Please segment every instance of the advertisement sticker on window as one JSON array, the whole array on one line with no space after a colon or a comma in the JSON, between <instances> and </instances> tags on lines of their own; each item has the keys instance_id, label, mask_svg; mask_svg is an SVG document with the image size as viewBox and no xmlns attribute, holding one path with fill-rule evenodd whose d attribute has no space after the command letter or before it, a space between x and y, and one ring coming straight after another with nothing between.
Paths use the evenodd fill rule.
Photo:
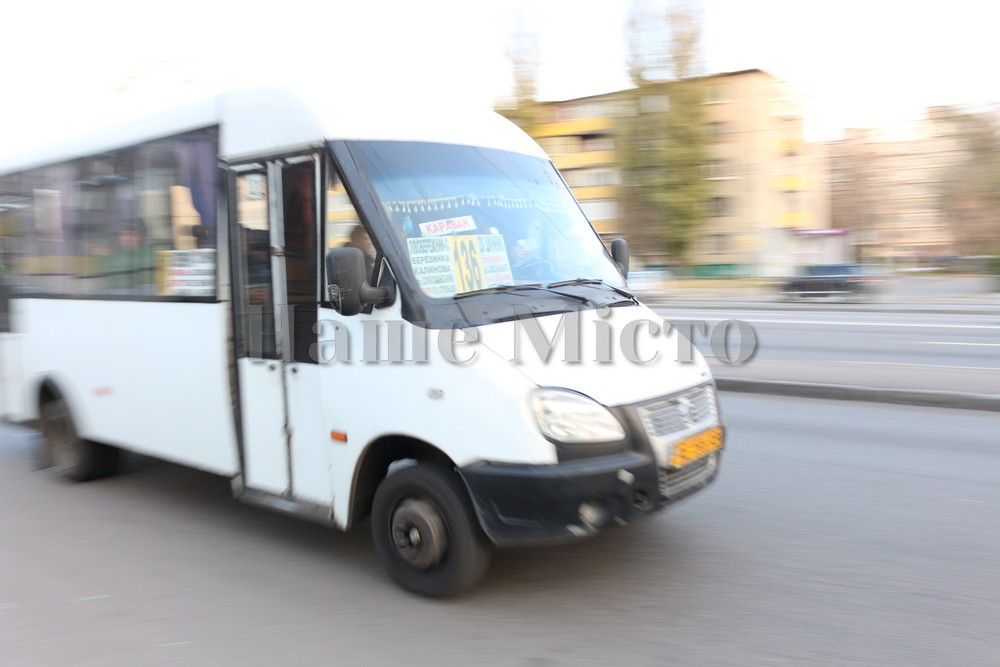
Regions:
<instances>
[{"instance_id":1,"label":"advertisement sticker on window","mask_svg":"<svg viewBox=\"0 0 1000 667\"><path fill-rule=\"evenodd\" d=\"M413 238L407 239L411 265L422 290L431 297L442 297L484 289L512 282L512 273L503 237L497 234Z\"/></svg>"}]
</instances>

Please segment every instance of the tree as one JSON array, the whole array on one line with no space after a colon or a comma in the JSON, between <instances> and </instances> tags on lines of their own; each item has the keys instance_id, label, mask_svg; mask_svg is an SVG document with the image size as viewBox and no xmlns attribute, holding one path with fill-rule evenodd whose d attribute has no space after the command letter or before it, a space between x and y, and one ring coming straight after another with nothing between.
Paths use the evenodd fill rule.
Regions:
<instances>
[{"instance_id":1,"label":"tree","mask_svg":"<svg viewBox=\"0 0 1000 667\"><path fill-rule=\"evenodd\" d=\"M688 2L676 0L666 3L649 0L633 0L627 24L627 67L635 88L629 93L629 112L620 122L618 145L626 194L622 203L629 233L646 253L666 253L676 261L683 262L705 216L710 191L704 178L703 169L707 153L708 139L702 104L704 100L704 79L699 77L701 24L697 9Z\"/></svg>"},{"instance_id":2,"label":"tree","mask_svg":"<svg viewBox=\"0 0 1000 667\"><path fill-rule=\"evenodd\" d=\"M512 66L514 84L512 98L497 105L496 110L530 134L538 123L540 107L537 98L537 76L539 64L539 35L522 13L516 19L510 34L506 54Z\"/></svg>"},{"instance_id":3,"label":"tree","mask_svg":"<svg viewBox=\"0 0 1000 667\"><path fill-rule=\"evenodd\" d=\"M954 149L958 154L957 164L942 184L940 201L941 209L952 224L958 252L964 255L1000 254L1000 112L966 112L950 109L947 120Z\"/></svg>"}]
</instances>

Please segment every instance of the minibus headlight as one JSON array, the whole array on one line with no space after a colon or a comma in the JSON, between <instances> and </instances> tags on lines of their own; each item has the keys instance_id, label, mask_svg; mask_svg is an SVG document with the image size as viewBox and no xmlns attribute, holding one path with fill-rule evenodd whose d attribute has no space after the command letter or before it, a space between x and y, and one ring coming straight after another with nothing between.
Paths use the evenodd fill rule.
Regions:
<instances>
[{"instance_id":1,"label":"minibus headlight","mask_svg":"<svg viewBox=\"0 0 1000 667\"><path fill-rule=\"evenodd\" d=\"M561 442L572 443L610 442L624 439L626 435L624 428L614 415L604 406L590 398L578 393L567 390L555 389L540 389L533 392L532 401L534 414L543 433L547 438Z\"/></svg>"}]
</instances>

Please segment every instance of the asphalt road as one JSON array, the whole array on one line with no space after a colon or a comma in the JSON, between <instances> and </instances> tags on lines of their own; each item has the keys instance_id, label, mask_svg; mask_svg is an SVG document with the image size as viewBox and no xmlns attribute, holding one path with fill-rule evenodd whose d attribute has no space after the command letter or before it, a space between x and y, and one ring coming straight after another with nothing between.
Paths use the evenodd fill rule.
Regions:
<instances>
[{"instance_id":1,"label":"asphalt road","mask_svg":"<svg viewBox=\"0 0 1000 667\"><path fill-rule=\"evenodd\" d=\"M234 502L225 479L146 459L134 459L129 474L84 485L68 485L29 467L31 435L0 426L0 602L0 665L327 665L331 664L506 665L992 665L1000 664L1000 479L1000 415L723 393L731 433L722 476L710 490L661 515L566 548L500 552L487 583L472 595L449 602L428 601L403 593L387 580L365 532L345 535Z\"/></svg>"},{"instance_id":2,"label":"asphalt road","mask_svg":"<svg viewBox=\"0 0 1000 667\"><path fill-rule=\"evenodd\" d=\"M971 313L908 313L877 309L854 311L831 310L806 305L792 309L743 309L737 304L721 309L716 305L710 308L658 306L654 309L663 318L672 322L706 321L709 333L721 322L732 319L744 321L754 328L757 338L756 359L777 359L828 360L874 363L895 363L1000 369L1000 311ZM706 355L715 356L707 335L695 334L695 342Z\"/></svg>"}]
</instances>

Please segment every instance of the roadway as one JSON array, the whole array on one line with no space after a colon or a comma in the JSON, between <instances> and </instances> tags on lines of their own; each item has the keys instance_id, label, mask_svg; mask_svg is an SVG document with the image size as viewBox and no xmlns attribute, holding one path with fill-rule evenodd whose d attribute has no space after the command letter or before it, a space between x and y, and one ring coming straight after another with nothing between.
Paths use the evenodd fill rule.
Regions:
<instances>
[{"instance_id":1,"label":"roadway","mask_svg":"<svg viewBox=\"0 0 1000 667\"><path fill-rule=\"evenodd\" d=\"M709 336L696 334L694 340L711 365L720 387L728 390L835 399L878 401L889 403L1000 411L1000 308L980 297L980 303L896 304L843 305L834 303L806 304L721 300L650 300L656 312L674 325L704 322L710 332L725 320L739 320L752 327L756 338L755 355L742 364L729 363L740 349L733 344L728 359L710 344Z\"/></svg>"},{"instance_id":2,"label":"roadway","mask_svg":"<svg viewBox=\"0 0 1000 667\"><path fill-rule=\"evenodd\" d=\"M725 320L741 320L753 326L758 338L757 359L779 359L857 362L881 364L912 364L1000 369L1000 308L973 311L945 310L934 312L902 312L879 307L849 310L824 308L805 304L789 309L778 304L759 304L753 309L734 304L687 303L653 305L657 314L671 322L705 321L710 328ZM712 352L705 339L698 335L699 348L712 357Z\"/></svg>"},{"instance_id":3,"label":"roadway","mask_svg":"<svg viewBox=\"0 0 1000 667\"><path fill-rule=\"evenodd\" d=\"M0 665L265 665L286 664L583 665L996 665L1000 660L1000 577L995 564L1000 548L1000 414L736 394L720 396L731 431L721 479L702 494L655 518L610 531L594 540L562 548L500 552L485 586L469 596L443 603L420 599L397 590L383 573L367 533L342 534L233 502L226 479L136 457L127 475L76 486L30 469L31 434L0 426L0 526Z\"/></svg>"}]
</instances>

